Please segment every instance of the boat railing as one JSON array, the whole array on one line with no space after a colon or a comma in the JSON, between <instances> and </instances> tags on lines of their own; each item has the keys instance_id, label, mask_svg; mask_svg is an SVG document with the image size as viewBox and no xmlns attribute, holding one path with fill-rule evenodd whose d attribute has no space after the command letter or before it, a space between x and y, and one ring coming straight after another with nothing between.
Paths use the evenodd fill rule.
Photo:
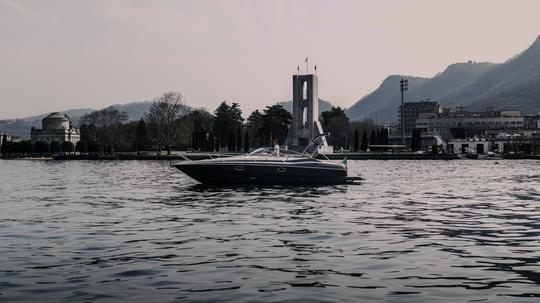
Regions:
<instances>
[{"instance_id":1,"label":"boat railing","mask_svg":"<svg viewBox=\"0 0 540 303\"><path fill-rule=\"evenodd\" d=\"M252 156L263 156L276 158L284 162L292 158L305 158L314 159L314 153L310 153L306 151L300 152L293 150L279 148L271 147L264 147L262 148L258 148L247 155ZM321 154L326 160L329 160L325 155ZM254 161L258 161L255 158Z\"/></svg>"}]
</instances>

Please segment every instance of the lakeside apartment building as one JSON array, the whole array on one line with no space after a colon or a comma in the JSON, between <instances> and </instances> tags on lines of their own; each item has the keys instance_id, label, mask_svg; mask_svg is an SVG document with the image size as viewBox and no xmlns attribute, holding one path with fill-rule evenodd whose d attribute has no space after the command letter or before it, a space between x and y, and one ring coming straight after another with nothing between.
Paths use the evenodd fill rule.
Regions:
<instances>
[{"instance_id":1,"label":"lakeside apartment building","mask_svg":"<svg viewBox=\"0 0 540 303\"><path fill-rule=\"evenodd\" d=\"M445 109L439 104L436 102L427 100L423 100L419 102L408 102L404 103L403 112L404 119L402 115L402 106L399 106L398 115L398 125L401 125L403 118L404 122L405 133L409 135L416 126L416 122L420 115L433 115L435 116L442 113Z\"/></svg>"}]
</instances>

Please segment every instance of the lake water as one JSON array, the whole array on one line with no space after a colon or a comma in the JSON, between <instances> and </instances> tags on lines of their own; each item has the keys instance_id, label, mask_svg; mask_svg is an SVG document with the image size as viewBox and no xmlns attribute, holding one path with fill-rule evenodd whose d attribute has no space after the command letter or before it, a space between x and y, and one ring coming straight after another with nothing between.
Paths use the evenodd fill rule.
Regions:
<instances>
[{"instance_id":1,"label":"lake water","mask_svg":"<svg viewBox=\"0 0 540 303\"><path fill-rule=\"evenodd\" d=\"M264 302L371 302L538 302L540 298L540 161L349 161L350 175L361 174L365 179L362 184L318 187L208 188L197 186L166 162L113 161L109 162L69 161L0 161L0 302L219 302L223 301Z\"/></svg>"}]
</instances>

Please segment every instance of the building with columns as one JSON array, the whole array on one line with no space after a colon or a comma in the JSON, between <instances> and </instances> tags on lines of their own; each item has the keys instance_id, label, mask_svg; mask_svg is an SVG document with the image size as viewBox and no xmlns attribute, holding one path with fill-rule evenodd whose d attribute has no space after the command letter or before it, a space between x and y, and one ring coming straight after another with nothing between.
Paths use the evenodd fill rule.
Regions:
<instances>
[{"instance_id":1,"label":"building with columns","mask_svg":"<svg viewBox=\"0 0 540 303\"><path fill-rule=\"evenodd\" d=\"M61 144L67 140L75 145L80 139L80 132L78 128L73 128L69 119L67 115L63 115L58 112L54 112L45 117L42 121L42 129L32 128L31 133L31 139L32 145L39 141L47 142L48 143L57 142Z\"/></svg>"}]
</instances>

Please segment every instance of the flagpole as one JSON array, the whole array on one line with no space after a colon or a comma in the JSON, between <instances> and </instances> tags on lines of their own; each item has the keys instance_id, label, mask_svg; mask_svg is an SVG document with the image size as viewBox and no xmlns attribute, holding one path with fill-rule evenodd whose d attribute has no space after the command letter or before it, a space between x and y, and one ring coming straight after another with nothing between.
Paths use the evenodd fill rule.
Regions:
<instances>
[{"instance_id":1,"label":"flagpole","mask_svg":"<svg viewBox=\"0 0 540 303\"><path fill-rule=\"evenodd\" d=\"M306 59L306 75L309 74L309 60L307 56Z\"/></svg>"}]
</instances>

